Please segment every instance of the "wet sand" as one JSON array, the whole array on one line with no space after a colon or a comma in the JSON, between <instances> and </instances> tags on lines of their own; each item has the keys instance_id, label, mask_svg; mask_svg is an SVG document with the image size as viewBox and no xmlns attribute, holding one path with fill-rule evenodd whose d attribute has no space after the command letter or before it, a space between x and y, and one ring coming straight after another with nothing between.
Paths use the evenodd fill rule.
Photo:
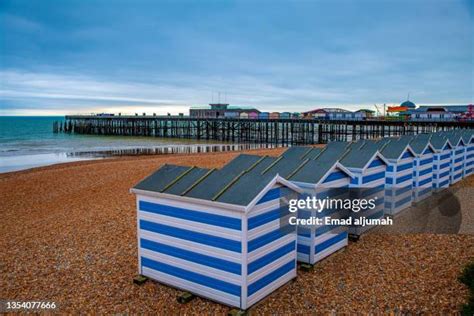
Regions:
<instances>
[{"instance_id":1,"label":"wet sand","mask_svg":"<svg viewBox=\"0 0 474 316\"><path fill-rule=\"evenodd\" d=\"M0 298L15 300L48 300L57 302L59 312L74 313L153 313L168 314L187 313L197 314L210 313L225 314L230 308L198 297L184 306L175 301L179 291L155 282L148 282L142 286L133 285L132 279L137 273L136 215L134 196L128 192L130 187L165 163L212 168L221 166L236 156L237 152L222 153L128 157L69 163L0 175L0 192L2 198L0 208ZM284 313L372 312L377 314L390 311L443 313L454 312L467 296L467 289L456 280L462 267L474 258L474 236L447 234L410 234L406 235L368 234L339 253L320 263L310 272L298 271L298 279L288 284L251 309L253 314ZM284 148L250 151L260 154L279 155ZM474 186L474 177L469 177L463 185Z\"/></svg>"}]
</instances>

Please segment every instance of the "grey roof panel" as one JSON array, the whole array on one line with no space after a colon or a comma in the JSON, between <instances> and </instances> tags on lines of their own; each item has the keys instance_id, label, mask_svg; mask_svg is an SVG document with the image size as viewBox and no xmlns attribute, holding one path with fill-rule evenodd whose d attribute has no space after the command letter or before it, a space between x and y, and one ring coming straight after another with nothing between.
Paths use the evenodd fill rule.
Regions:
<instances>
[{"instance_id":1,"label":"grey roof panel","mask_svg":"<svg viewBox=\"0 0 474 316\"><path fill-rule=\"evenodd\" d=\"M311 147L305 146L293 146L289 148L281 155L282 157L293 159L300 159L305 155L309 153L312 149Z\"/></svg>"},{"instance_id":2,"label":"grey roof panel","mask_svg":"<svg viewBox=\"0 0 474 316\"><path fill-rule=\"evenodd\" d=\"M211 200L214 195L223 187L232 181L236 174L229 172L224 172L217 170L213 172L185 194L185 196L207 200Z\"/></svg>"},{"instance_id":3,"label":"grey roof panel","mask_svg":"<svg viewBox=\"0 0 474 316\"><path fill-rule=\"evenodd\" d=\"M296 173L289 178L290 181L294 181L298 182L315 184L319 182L323 176L327 173L330 168L334 166L334 162L332 163L328 161L308 160L304 164Z\"/></svg>"},{"instance_id":4,"label":"grey roof panel","mask_svg":"<svg viewBox=\"0 0 474 316\"><path fill-rule=\"evenodd\" d=\"M277 159L269 168L268 168L264 171L264 175L268 175L269 174L273 176L277 175L277 174L284 178L286 178L290 175L301 165L304 160L302 159L292 159L284 157Z\"/></svg>"},{"instance_id":5,"label":"grey roof panel","mask_svg":"<svg viewBox=\"0 0 474 316\"><path fill-rule=\"evenodd\" d=\"M381 145L380 148L381 153L385 158L390 159L398 159L406 148L409 143L409 139L407 138L399 138L397 139L391 139L388 141L380 141L379 144Z\"/></svg>"},{"instance_id":6,"label":"grey roof panel","mask_svg":"<svg viewBox=\"0 0 474 316\"><path fill-rule=\"evenodd\" d=\"M361 169L365 167L370 161L370 160L376 153L379 149L380 145L377 142L369 140L360 141L353 143L349 150L341 157L340 161L343 166L350 168L356 168Z\"/></svg>"},{"instance_id":7,"label":"grey roof panel","mask_svg":"<svg viewBox=\"0 0 474 316\"><path fill-rule=\"evenodd\" d=\"M242 171L250 167L258 161L261 157L261 156L245 154L240 154L237 156L221 168L220 170L224 172L240 173Z\"/></svg>"},{"instance_id":8,"label":"grey roof panel","mask_svg":"<svg viewBox=\"0 0 474 316\"><path fill-rule=\"evenodd\" d=\"M462 135L457 133L452 132L448 132L447 134L446 132L446 136L449 140L453 146L457 146L459 142L462 138Z\"/></svg>"},{"instance_id":9,"label":"grey roof panel","mask_svg":"<svg viewBox=\"0 0 474 316\"><path fill-rule=\"evenodd\" d=\"M180 195L188 189L200 179L208 173L211 169L198 168L194 168L188 172L177 181L164 190L163 193L173 194L176 195Z\"/></svg>"},{"instance_id":10,"label":"grey roof panel","mask_svg":"<svg viewBox=\"0 0 474 316\"><path fill-rule=\"evenodd\" d=\"M269 181L276 176L271 172L265 173L264 172L267 168L271 167L272 163L276 162L278 158L272 157L264 157L250 169L234 178L230 186L226 187L221 187L221 191L217 192L217 197L216 201L226 203L241 205L247 205L268 185Z\"/></svg>"},{"instance_id":11,"label":"grey roof panel","mask_svg":"<svg viewBox=\"0 0 474 316\"><path fill-rule=\"evenodd\" d=\"M465 144L469 144L471 142L471 138L473 134L472 135L472 130L465 130L461 131L461 134Z\"/></svg>"},{"instance_id":12,"label":"grey roof panel","mask_svg":"<svg viewBox=\"0 0 474 316\"><path fill-rule=\"evenodd\" d=\"M424 134L419 134L413 137L414 136L411 137L410 146L416 154L422 154L423 152L430 142L430 138L433 136L431 134L427 134L423 133Z\"/></svg>"},{"instance_id":13,"label":"grey roof panel","mask_svg":"<svg viewBox=\"0 0 474 316\"><path fill-rule=\"evenodd\" d=\"M437 150L442 150L446 144L446 143L448 140L446 137L440 134L434 134L430 139L430 141L433 147Z\"/></svg>"},{"instance_id":14,"label":"grey roof panel","mask_svg":"<svg viewBox=\"0 0 474 316\"><path fill-rule=\"evenodd\" d=\"M347 151L350 147L352 145L348 142L330 142L318 156L312 159L319 161L321 163L331 163L333 164L341 158Z\"/></svg>"},{"instance_id":15,"label":"grey roof panel","mask_svg":"<svg viewBox=\"0 0 474 316\"><path fill-rule=\"evenodd\" d=\"M222 169L214 171L197 185L184 195L185 196L210 200L224 187L230 183L238 175L255 164L262 157L251 155L241 154L225 165Z\"/></svg>"},{"instance_id":16,"label":"grey roof panel","mask_svg":"<svg viewBox=\"0 0 474 316\"><path fill-rule=\"evenodd\" d=\"M312 148L310 152L305 156L302 158L307 159L316 159L324 149L322 148L314 147L316 148Z\"/></svg>"},{"instance_id":17,"label":"grey roof panel","mask_svg":"<svg viewBox=\"0 0 474 316\"><path fill-rule=\"evenodd\" d=\"M142 190L158 192L162 191L165 187L192 167L187 167L172 165L165 164L149 176L137 184L134 188Z\"/></svg>"}]
</instances>

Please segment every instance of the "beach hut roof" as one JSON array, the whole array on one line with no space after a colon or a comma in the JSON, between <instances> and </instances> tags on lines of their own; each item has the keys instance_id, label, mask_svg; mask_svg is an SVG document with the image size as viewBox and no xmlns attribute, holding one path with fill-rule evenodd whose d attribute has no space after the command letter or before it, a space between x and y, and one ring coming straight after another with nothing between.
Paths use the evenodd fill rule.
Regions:
<instances>
[{"instance_id":1,"label":"beach hut roof","mask_svg":"<svg viewBox=\"0 0 474 316\"><path fill-rule=\"evenodd\" d=\"M430 142L435 150L443 150L445 147L447 143L449 147L452 148L452 146L448 139L444 135L438 134L433 134L430 139Z\"/></svg>"},{"instance_id":2,"label":"beach hut roof","mask_svg":"<svg viewBox=\"0 0 474 316\"><path fill-rule=\"evenodd\" d=\"M253 167L257 162L254 157L247 155L242 156L238 156L223 168L219 170L215 170L208 175L208 176L198 183L185 194L185 196L207 200L212 200L219 192L223 188L227 186L238 176L245 171Z\"/></svg>"},{"instance_id":3,"label":"beach hut roof","mask_svg":"<svg viewBox=\"0 0 474 316\"><path fill-rule=\"evenodd\" d=\"M304 160L291 158L286 158L282 156L276 158L274 162L262 171L262 175L271 175L273 176L277 174L281 176L286 179L292 175L304 162Z\"/></svg>"},{"instance_id":4,"label":"beach hut roof","mask_svg":"<svg viewBox=\"0 0 474 316\"><path fill-rule=\"evenodd\" d=\"M225 203L241 205L249 205L254 199L272 180L277 175L265 175L261 173L277 159L273 157L260 157L261 159L250 168L244 171L234 178L225 186L220 188L214 198L217 201Z\"/></svg>"},{"instance_id":5,"label":"beach hut roof","mask_svg":"<svg viewBox=\"0 0 474 316\"><path fill-rule=\"evenodd\" d=\"M339 168L350 177L353 177L352 173L337 162L337 160L331 161L324 161L314 160L308 157L301 158L296 156L296 153L300 154L305 152L308 153L308 149L321 149L317 148L305 147L298 146L291 150L293 154L290 157L282 155L277 158L273 158L266 162L262 159L252 171L252 173L256 173L261 172L255 176L267 177L271 178L278 175L288 180L298 182L310 184L314 185L318 184L331 169L337 167ZM269 160L271 157L267 157Z\"/></svg>"},{"instance_id":6,"label":"beach hut roof","mask_svg":"<svg viewBox=\"0 0 474 316\"><path fill-rule=\"evenodd\" d=\"M378 151L379 147L372 142L362 140L355 142L348 142L336 141L328 143L325 148L314 148L298 146L299 147L293 147L287 150L283 155L284 157L291 158L308 159L317 161L322 165L326 164L333 165L339 160L344 167L362 169L367 165Z\"/></svg>"},{"instance_id":7,"label":"beach hut roof","mask_svg":"<svg viewBox=\"0 0 474 316\"><path fill-rule=\"evenodd\" d=\"M420 155L424 153L427 148L429 148L434 152L435 148L434 147L431 143L431 139L432 135L431 134L423 133L424 134L419 134L415 136L412 136L409 144L412 149L415 153L415 154Z\"/></svg>"},{"instance_id":8,"label":"beach hut roof","mask_svg":"<svg viewBox=\"0 0 474 316\"><path fill-rule=\"evenodd\" d=\"M363 142L353 143L348 150L340 160L341 164L348 168L363 169L378 155L378 146L373 142L365 141L367 142ZM386 164L388 163L381 157L379 157Z\"/></svg>"},{"instance_id":9,"label":"beach hut roof","mask_svg":"<svg viewBox=\"0 0 474 316\"><path fill-rule=\"evenodd\" d=\"M331 170L336 167L340 169L349 177L353 177L352 173L346 169L337 162L321 161L316 160L306 159L288 178L288 180L297 182L301 183L316 184L320 183Z\"/></svg>"},{"instance_id":10,"label":"beach hut roof","mask_svg":"<svg viewBox=\"0 0 474 316\"><path fill-rule=\"evenodd\" d=\"M302 158L312 159L316 159L324 150L324 148L313 148Z\"/></svg>"},{"instance_id":11,"label":"beach hut roof","mask_svg":"<svg viewBox=\"0 0 474 316\"><path fill-rule=\"evenodd\" d=\"M322 163L334 163L340 159L346 153L348 149L350 149L351 144L348 142L335 141L327 144L323 150L321 151L316 155L312 155L312 160L317 160Z\"/></svg>"},{"instance_id":12,"label":"beach hut roof","mask_svg":"<svg viewBox=\"0 0 474 316\"><path fill-rule=\"evenodd\" d=\"M281 155L281 156L285 158L294 159L301 159L305 156L312 151L313 148L306 146L293 146L289 148Z\"/></svg>"},{"instance_id":13,"label":"beach hut roof","mask_svg":"<svg viewBox=\"0 0 474 316\"><path fill-rule=\"evenodd\" d=\"M151 191L160 192L172 181L181 175L187 170L191 168L188 167L164 164L160 169L149 176L137 184L134 188L142 190L147 190Z\"/></svg>"},{"instance_id":14,"label":"beach hut roof","mask_svg":"<svg viewBox=\"0 0 474 316\"><path fill-rule=\"evenodd\" d=\"M248 155L240 155L220 170L169 165L165 165L136 185L134 189L181 196L186 197L241 206L247 206L270 184L277 181L288 187L296 191L300 190L296 186L285 180L275 172L267 173L263 172L278 158L265 156L263 157Z\"/></svg>"},{"instance_id":15,"label":"beach hut roof","mask_svg":"<svg viewBox=\"0 0 474 316\"><path fill-rule=\"evenodd\" d=\"M446 135L450 142L453 146L463 145L465 144L462 134L453 132L447 132Z\"/></svg>"},{"instance_id":16,"label":"beach hut roof","mask_svg":"<svg viewBox=\"0 0 474 316\"><path fill-rule=\"evenodd\" d=\"M474 137L473 130L469 129L465 129L467 130L462 130L461 133L463 140L465 144L469 144L470 143L472 138Z\"/></svg>"},{"instance_id":17,"label":"beach hut roof","mask_svg":"<svg viewBox=\"0 0 474 316\"><path fill-rule=\"evenodd\" d=\"M192 185L208 174L212 170L201 168L191 167L185 171L179 176L169 183L166 186L161 192L176 195L180 195L187 190Z\"/></svg>"},{"instance_id":18,"label":"beach hut roof","mask_svg":"<svg viewBox=\"0 0 474 316\"><path fill-rule=\"evenodd\" d=\"M380 140L377 142L379 145L379 150L384 157L388 159L393 159L398 160L407 149L413 156L415 154L411 148L409 144L410 138L406 137L401 138L389 138Z\"/></svg>"}]
</instances>

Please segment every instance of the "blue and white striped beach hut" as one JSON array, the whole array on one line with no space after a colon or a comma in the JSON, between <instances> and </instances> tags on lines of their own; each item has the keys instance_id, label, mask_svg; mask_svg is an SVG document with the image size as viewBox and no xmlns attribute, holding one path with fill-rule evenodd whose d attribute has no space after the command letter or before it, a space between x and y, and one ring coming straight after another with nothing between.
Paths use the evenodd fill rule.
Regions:
<instances>
[{"instance_id":1,"label":"blue and white striped beach hut","mask_svg":"<svg viewBox=\"0 0 474 316\"><path fill-rule=\"evenodd\" d=\"M350 184L353 174L338 162L337 155L329 154L320 148L302 147L292 147L285 152L282 156L281 165L289 164L285 161L297 160L303 163L290 174L280 174L288 180L302 188L304 193L303 197L315 197L319 199L330 198L335 199L340 195L348 194L346 189ZM298 261L313 264L323 259L342 248L348 245L348 230L346 226L324 225L314 225L307 227L298 227ZM329 216L333 219L344 218L346 212L336 209L318 211L314 209L302 210L298 213L302 218L319 217Z\"/></svg>"},{"instance_id":2,"label":"blue and white striped beach hut","mask_svg":"<svg viewBox=\"0 0 474 316\"><path fill-rule=\"evenodd\" d=\"M432 194L433 180L433 157L435 150L430 141L432 134L427 134L423 133L415 136L407 136L411 139L409 143L415 154L415 157L413 163L413 202L419 202L427 198Z\"/></svg>"},{"instance_id":3,"label":"blue and white striped beach hut","mask_svg":"<svg viewBox=\"0 0 474 316\"><path fill-rule=\"evenodd\" d=\"M301 191L298 187L277 175L265 175L261 173L272 162L265 157L259 158L258 163L244 157L239 157L220 170L165 165L130 190L137 195L138 263L139 273L160 282L230 306L246 309L296 276L296 234L280 225L281 218L287 212L288 206L281 203L284 197Z\"/></svg>"},{"instance_id":4,"label":"blue and white striped beach hut","mask_svg":"<svg viewBox=\"0 0 474 316\"><path fill-rule=\"evenodd\" d=\"M265 170L265 174L275 175L277 174L300 187L303 191L301 198L312 197L322 198L331 197L334 192L341 193L336 189L345 188L350 184L352 174L334 159L330 161L316 160L314 156L322 150L318 148L304 147L292 147L277 158L273 158L274 160L270 167ZM323 225L319 226L312 225L308 226L298 226L298 261L311 264L315 263L344 247L348 245L347 228L342 226L334 227L336 226ZM331 218L337 218L344 214L333 209L331 214L326 211L319 213L315 210L300 210L298 215L305 218L321 216L331 216Z\"/></svg>"},{"instance_id":5,"label":"blue and white striped beach hut","mask_svg":"<svg viewBox=\"0 0 474 316\"><path fill-rule=\"evenodd\" d=\"M363 199L367 200L372 199L376 200L375 208L360 211L356 213L351 212L350 216L354 218L359 217L364 217L368 219L380 219L384 217L385 185L386 170L389 163L379 151L378 145L370 141L359 141L351 144L341 158L340 163L353 173L354 177L350 186L351 188L352 198ZM371 225L362 226L358 225L353 225L349 227L349 234L355 236L359 236L368 230L375 227Z\"/></svg>"},{"instance_id":6,"label":"blue and white striped beach hut","mask_svg":"<svg viewBox=\"0 0 474 316\"><path fill-rule=\"evenodd\" d=\"M409 138L387 138L376 142L382 155L388 162L386 173L385 186L385 213L388 215L394 215L406 208L410 207L412 203L413 171L413 163L415 155L409 144Z\"/></svg>"},{"instance_id":7,"label":"blue and white striped beach hut","mask_svg":"<svg viewBox=\"0 0 474 316\"><path fill-rule=\"evenodd\" d=\"M307 158L311 158L320 162L334 162L338 161L341 165L351 172L353 176L349 186L351 189L352 199L361 198L367 199L376 198L377 201L375 209L361 211L356 214L351 211L347 212L345 216L358 217L365 217L369 219L384 218L384 195L385 171L388 163L378 151L378 146L368 141L346 142L335 141L327 144L324 149L315 148L308 154L302 157ZM355 236L359 236L366 231L374 227L369 225L362 227L353 225L348 228L348 234Z\"/></svg>"},{"instance_id":8,"label":"blue and white striped beach hut","mask_svg":"<svg viewBox=\"0 0 474 316\"><path fill-rule=\"evenodd\" d=\"M466 152L466 146L463 139L462 134L458 133L454 131L444 133L449 140L453 147L451 154L450 179L450 183L451 185L457 182L462 179L463 175L463 169L465 164Z\"/></svg>"},{"instance_id":9,"label":"blue and white striped beach hut","mask_svg":"<svg viewBox=\"0 0 474 316\"><path fill-rule=\"evenodd\" d=\"M465 165L463 169L464 172L463 177L466 177L474 173L474 130L472 129L467 129L462 131L463 138L465 145L466 143L465 161Z\"/></svg>"},{"instance_id":10,"label":"blue and white striped beach hut","mask_svg":"<svg viewBox=\"0 0 474 316\"><path fill-rule=\"evenodd\" d=\"M441 134L437 133L431 135L430 142L434 148L433 161L433 188L436 192L441 189L449 187L450 183L451 157L453 148L451 144L447 138Z\"/></svg>"}]
</instances>

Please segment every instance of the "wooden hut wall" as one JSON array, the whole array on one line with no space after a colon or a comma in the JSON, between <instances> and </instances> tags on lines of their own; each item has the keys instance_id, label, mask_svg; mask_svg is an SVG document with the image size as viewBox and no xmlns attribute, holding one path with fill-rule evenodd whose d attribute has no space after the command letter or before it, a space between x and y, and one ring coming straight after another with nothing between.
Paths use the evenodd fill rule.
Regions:
<instances>
[{"instance_id":1,"label":"wooden hut wall","mask_svg":"<svg viewBox=\"0 0 474 316\"><path fill-rule=\"evenodd\" d=\"M348 245L348 230L346 226L338 226L340 227L326 225L316 226L298 226L297 245L297 251L298 261L306 263L313 264L323 259L342 248ZM320 184L316 186L313 184L295 182L295 184L304 190L303 197L315 197L319 199L330 198L339 198L333 194L340 194L342 191L337 189L348 187L350 183L351 179L346 173L337 168L333 167L324 178ZM300 210L298 214L300 218L308 219L312 217L331 216L331 218L343 218L346 214L343 210L334 210L330 212L324 209L321 213L311 208L311 210Z\"/></svg>"},{"instance_id":2,"label":"wooden hut wall","mask_svg":"<svg viewBox=\"0 0 474 316\"><path fill-rule=\"evenodd\" d=\"M397 160L393 159L389 159L389 165L387 168L385 198L385 210L386 214L393 215L406 208L410 207L412 203L413 171L413 167L414 155L409 150L405 150L402 154L400 159Z\"/></svg>"},{"instance_id":3,"label":"wooden hut wall","mask_svg":"<svg viewBox=\"0 0 474 316\"><path fill-rule=\"evenodd\" d=\"M359 190L353 192L357 195L352 198L362 198L367 199L376 198L376 206L374 209L362 210L356 214L352 210L349 215L353 217L358 216L373 219L384 218L384 199L385 201L384 193L385 181L387 165L376 154L368 164L365 169L348 169L356 176L352 180L350 187ZM372 226L368 225L363 227L359 226L350 226L348 230L349 234L358 236L374 227Z\"/></svg>"},{"instance_id":4,"label":"wooden hut wall","mask_svg":"<svg viewBox=\"0 0 474 316\"><path fill-rule=\"evenodd\" d=\"M248 219L246 227L246 246L244 252L244 260L247 264L245 282L247 286L247 293L243 293L243 309L249 307L268 295L276 289L290 280L296 277L296 236L295 227L282 227L281 214L288 210L281 210L281 207L287 207L280 204L280 197L287 195L283 193L287 188L276 185L268 191L248 213Z\"/></svg>"},{"instance_id":5,"label":"wooden hut wall","mask_svg":"<svg viewBox=\"0 0 474 316\"><path fill-rule=\"evenodd\" d=\"M310 263L313 264L323 259L348 245L348 230L347 226L322 225L314 228L314 231L311 237L313 241L311 249L311 259ZM344 172L337 168L333 168L331 171L323 180L317 191L318 198L323 198L327 196L331 198L335 198L342 194L342 198L346 195L348 191L339 189L348 187L352 179ZM342 218L346 215L344 211L335 209L330 213L323 211L322 215L326 216L330 215L333 218ZM318 216L314 210L314 216Z\"/></svg>"},{"instance_id":6,"label":"wooden hut wall","mask_svg":"<svg viewBox=\"0 0 474 316\"><path fill-rule=\"evenodd\" d=\"M433 156L433 188L436 190L449 187L450 183L450 171L452 150L450 145L447 142L444 147L440 150L436 150Z\"/></svg>"},{"instance_id":7,"label":"wooden hut wall","mask_svg":"<svg viewBox=\"0 0 474 316\"><path fill-rule=\"evenodd\" d=\"M158 281L234 307L241 307L241 303L243 283L243 264L242 242L243 238L242 223L244 219L244 213L222 209L215 207L211 208L174 200L137 195L139 273Z\"/></svg>"},{"instance_id":8,"label":"wooden hut wall","mask_svg":"<svg viewBox=\"0 0 474 316\"><path fill-rule=\"evenodd\" d=\"M463 173L463 169L465 162L466 147L462 141L459 142L459 143L455 145L451 153L451 159L450 180L450 184L454 184L455 183L462 179Z\"/></svg>"},{"instance_id":9,"label":"wooden hut wall","mask_svg":"<svg viewBox=\"0 0 474 316\"><path fill-rule=\"evenodd\" d=\"M428 197L432 194L433 170L433 156L434 152L431 146L427 146L421 155L417 155L414 159L413 170L413 201L418 202Z\"/></svg>"},{"instance_id":10,"label":"wooden hut wall","mask_svg":"<svg viewBox=\"0 0 474 316\"><path fill-rule=\"evenodd\" d=\"M465 155L465 166L463 170L464 170L464 177L468 176L474 173L474 136L472 133L468 133L472 136L468 137L467 138L467 143Z\"/></svg>"}]
</instances>

